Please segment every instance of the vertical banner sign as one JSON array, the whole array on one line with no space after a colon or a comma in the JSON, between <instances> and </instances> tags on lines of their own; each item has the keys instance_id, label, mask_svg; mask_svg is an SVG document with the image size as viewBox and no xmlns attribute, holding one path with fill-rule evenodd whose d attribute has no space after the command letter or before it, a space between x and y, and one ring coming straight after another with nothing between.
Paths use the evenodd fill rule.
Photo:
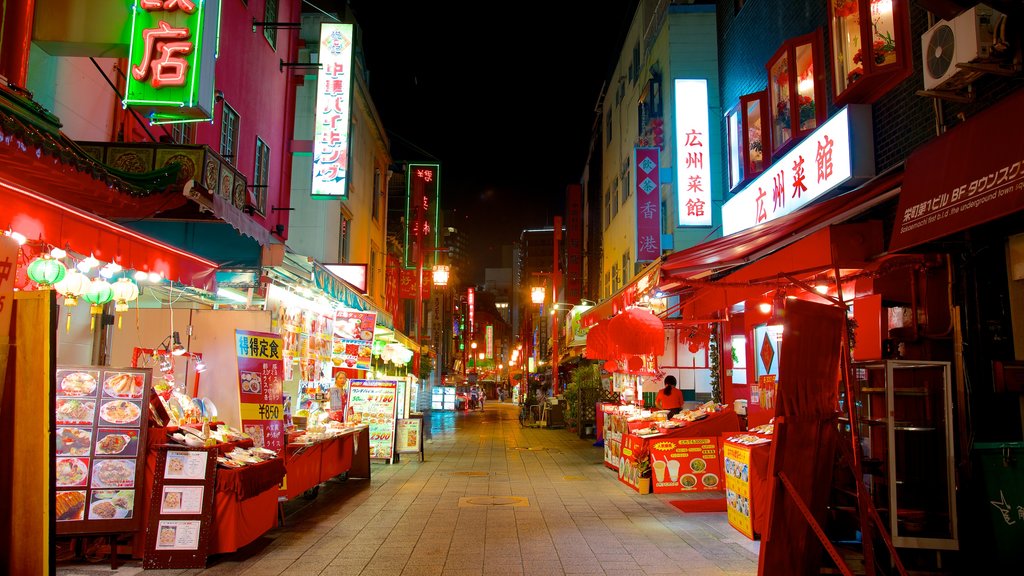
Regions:
<instances>
[{"instance_id":1,"label":"vertical banner sign","mask_svg":"<svg viewBox=\"0 0 1024 576\"><path fill-rule=\"evenodd\" d=\"M19 245L16 241L8 236L0 235L0 376L0 399L3 398L6 370L10 349L10 320L13 301L14 283L18 260Z\"/></svg>"},{"instance_id":2,"label":"vertical banner sign","mask_svg":"<svg viewBox=\"0 0 1024 576\"><path fill-rule=\"evenodd\" d=\"M432 254L424 253L424 249L438 246L439 238L439 164L416 164L410 163L407 168L407 197L406 216L408 224L406 228L405 254L404 267L409 268L417 268L421 257L425 259ZM437 263L435 259L428 263L427 269Z\"/></svg>"},{"instance_id":3,"label":"vertical banner sign","mask_svg":"<svg viewBox=\"0 0 1024 576\"><path fill-rule=\"evenodd\" d=\"M353 28L351 24L323 23L320 31L319 54L320 70L318 74L316 105L314 113L314 132L311 197L321 199L345 198L347 194L347 179L352 92L351 77L353 42Z\"/></svg>"},{"instance_id":4,"label":"vertical banner sign","mask_svg":"<svg viewBox=\"0 0 1024 576\"><path fill-rule=\"evenodd\" d=\"M712 222L711 201L711 174L710 159L707 79L675 79L675 108L676 164L677 176L676 180L679 222L679 226L710 226Z\"/></svg>"},{"instance_id":5,"label":"vertical banner sign","mask_svg":"<svg viewBox=\"0 0 1024 576\"><path fill-rule=\"evenodd\" d=\"M475 289L471 287L467 289L467 296L469 320L469 332L470 338L474 338L475 309Z\"/></svg>"},{"instance_id":6,"label":"vertical banner sign","mask_svg":"<svg viewBox=\"0 0 1024 576\"><path fill-rule=\"evenodd\" d=\"M493 325L487 325L485 329L485 357L488 359L494 359L494 350Z\"/></svg>"},{"instance_id":7,"label":"vertical banner sign","mask_svg":"<svg viewBox=\"0 0 1024 576\"><path fill-rule=\"evenodd\" d=\"M126 93L122 105L141 111L154 124L207 120L212 119L214 95L214 68L220 0L134 0L131 11L132 18Z\"/></svg>"},{"instance_id":8,"label":"vertical banner sign","mask_svg":"<svg viewBox=\"0 0 1024 576\"><path fill-rule=\"evenodd\" d=\"M749 538L754 538L751 516L749 475L750 461L750 447L727 442L724 446L725 481L727 505L727 516L729 524Z\"/></svg>"},{"instance_id":9,"label":"vertical banner sign","mask_svg":"<svg viewBox=\"0 0 1024 576\"><path fill-rule=\"evenodd\" d=\"M719 462L718 437L709 438L680 438L652 441L650 452L653 486L653 493L673 493L721 490L721 472Z\"/></svg>"},{"instance_id":10,"label":"vertical banner sign","mask_svg":"<svg viewBox=\"0 0 1024 576\"><path fill-rule=\"evenodd\" d=\"M579 302L583 296L583 244L584 240L583 227L583 211L582 186L578 184L572 184L567 187L566 204L566 225L565 240L566 260L565 287L565 302Z\"/></svg>"},{"instance_id":11,"label":"vertical banner sign","mask_svg":"<svg viewBox=\"0 0 1024 576\"><path fill-rule=\"evenodd\" d=\"M263 447L279 452L285 447L282 410L283 398L282 390L283 360L282 354L283 340L278 334L239 330L235 330L240 397L240 415L242 431L251 436L256 447Z\"/></svg>"},{"instance_id":12,"label":"vertical banner sign","mask_svg":"<svg viewBox=\"0 0 1024 576\"><path fill-rule=\"evenodd\" d=\"M418 267L411 269L401 269L399 272L399 298L404 299L415 299L419 282L417 277ZM420 298L425 301L430 298L432 292L431 289L432 283L428 276L426 271L424 271L424 280L420 294Z\"/></svg>"},{"instance_id":13,"label":"vertical banner sign","mask_svg":"<svg viewBox=\"0 0 1024 576\"><path fill-rule=\"evenodd\" d=\"M349 405L354 413L358 414L361 422L369 426L370 458L390 460L393 456L396 419L397 389L394 381L372 380L350 380L349 393Z\"/></svg>"},{"instance_id":14,"label":"vertical banner sign","mask_svg":"<svg viewBox=\"0 0 1024 576\"><path fill-rule=\"evenodd\" d=\"M376 319L376 312L366 312L351 310L339 310L336 314L334 326L333 350L332 359L336 365L362 370L370 370L371 358Z\"/></svg>"},{"instance_id":15,"label":"vertical banner sign","mask_svg":"<svg viewBox=\"0 0 1024 576\"><path fill-rule=\"evenodd\" d=\"M661 209L660 176L660 149L656 147L635 147L634 152L634 171L636 183L635 197L636 201L636 262L648 262L658 259L661 255Z\"/></svg>"}]
</instances>

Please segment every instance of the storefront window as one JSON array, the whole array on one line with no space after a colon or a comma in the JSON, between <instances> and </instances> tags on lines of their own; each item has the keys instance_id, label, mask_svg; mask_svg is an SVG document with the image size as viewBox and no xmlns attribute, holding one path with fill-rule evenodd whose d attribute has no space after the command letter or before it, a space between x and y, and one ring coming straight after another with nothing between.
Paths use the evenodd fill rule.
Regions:
<instances>
[{"instance_id":1,"label":"storefront window","mask_svg":"<svg viewBox=\"0 0 1024 576\"><path fill-rule=\"evenodd\" d=\"M765 91L741 96L739 104L726 115L729 159L729 179L730 189L735 189L744 182L762 172L769 160L765 144L768 137L764 130L762 119L767 117L766 109L768 97Z\"/></svg>"},{"instance_id":2,"label":"storefront window","mask_svg":"<svg viewBox=\"0 0 1024 576\"><path fill-rule=\"evenodd\" d=\"M825 113L824 98L824 87L819 79L823 69L820 54L820 36L818 32L788 40L767 64L770 111L772 118L772 152L778 152L815 129L824 118Z\"/></svg>"},{"instance_id":3,"label":"storefront window","mask_svg":"<svg viewBox=\"0 0 1024 576\"><path fill-rule=\"evenodd\" d=\"M830 23L836 99L837 103L873 101L910 73L906 0L830 0Z\"/></svg>"}]
</instances>

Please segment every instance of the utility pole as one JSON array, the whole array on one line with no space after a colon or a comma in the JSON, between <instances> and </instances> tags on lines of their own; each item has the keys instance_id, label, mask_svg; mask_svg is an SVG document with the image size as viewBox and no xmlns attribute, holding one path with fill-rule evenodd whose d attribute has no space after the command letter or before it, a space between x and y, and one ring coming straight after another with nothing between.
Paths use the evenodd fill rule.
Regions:
<instances>
[{"instance_id":1,"label":"utility pole","mask_svg":"<svg viewBox=\"0 0 1024 576\"><path fill-rule=\"evenodd\" d=\"M552 312L554 312L552 326L552 381L553 395L557 395L559 391L559 380L558 376L559 356L559 349L558 345L560 337L559 329L558 292L561 276L559 265L559 242L561 238L562 226L562 220L561 216L555 216L553 236L554 255L552 275Z\"/></svg>"}]
</instances>

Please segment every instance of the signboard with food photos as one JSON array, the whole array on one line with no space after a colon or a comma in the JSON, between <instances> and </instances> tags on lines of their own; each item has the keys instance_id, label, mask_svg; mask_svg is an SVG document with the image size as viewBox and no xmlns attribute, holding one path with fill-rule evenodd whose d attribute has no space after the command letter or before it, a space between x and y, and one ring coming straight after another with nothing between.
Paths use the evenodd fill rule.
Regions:
<instances>
[{"instance_id":1,"label":"signboard with food photos","mask_svg":"<svg viewBox=\"0 0 1024 576\"><path fill-rule=\"evenodd\" d=\"M693 438L692 437L655 439L651 441L650 454L654 493L669 493L711 491L720 491L723 485L719 461L719 442L717 437Z\"/></svg>"},{"instance_id":2,"label":"signboard with food photos","mask_svg":"<svg viewBox=\"0 0 1024 576\"><path fill-rule=\"evenodd\" d=\"M90 366L58 366L56 374L55 403L55 509L56 531L58 535L129 532L138 531L140 515L138 492L144 468L151 376L151 369L114 368Z\"/></svg>"},{"instance_id":3,"label":"signboard with food photos","mask_svg":"<svg viewBox=\"0 0 1024 576\"><path fill-rule=\"evenodd\" d=\"M213 501L216 484L217 448L189 447L173 445L162 445L157 447L154 479L146 532L143 569L190 568L205 568L208 554L210 533L213 522Z\"/></svg>"},{"instance_id":4,"label":"signboard with food photos","mask_svg":"<svg viewBox=\"0 0 1024 576\"><path fill-rule=\"evenodd\" d=\"M395 381L383 380L349 380L349 405L359 423L368 425L369 432L370 458L392 460L394 455L395 441L397 390Z\"/></svg>"}]
</instances>

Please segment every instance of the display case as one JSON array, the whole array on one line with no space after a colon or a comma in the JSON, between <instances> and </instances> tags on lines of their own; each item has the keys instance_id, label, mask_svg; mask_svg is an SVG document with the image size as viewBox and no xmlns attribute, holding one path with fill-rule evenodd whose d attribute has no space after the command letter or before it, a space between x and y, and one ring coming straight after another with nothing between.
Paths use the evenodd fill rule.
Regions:
<instances>
[{"instance_id":1,"label":"display case","mask_svg":"<svg viewBox=\"0 0 1024 576\"><path fill-rule=\"evenodd\" d=\"M854 363L853 370L857 415L857 428L863 454L864 481L883 520L887 525L896 547L953 550L958 549L953 445L950 364L946 362L926 361L886 360L882 361Z\"/></svg>"},{"instance_id":2,"label":"display case","mask_svg":"<svg viewBox=\"0 0 1024 576\"><path fill-rule=\"evenodd\" d=\"M913 71L908 11L908 2L904 0L833 0L830 4L830 29L832 68L834 72L834 89L836 104L861 102L872 103L909 75Z\"/></svg>"},{"instance_id":3,"label":"display case","mask_svg":"<svg viewBox=\"0 0 1024 576\"><path fill-rule=\"evenodd\" d=\"M780 157L782 152L814 130L826 119L824 70L820 32L816 32L793 38L784 43L766 65L768 76L769 113L771 118L771 157Z\"/></svg>"}]
</instances>

